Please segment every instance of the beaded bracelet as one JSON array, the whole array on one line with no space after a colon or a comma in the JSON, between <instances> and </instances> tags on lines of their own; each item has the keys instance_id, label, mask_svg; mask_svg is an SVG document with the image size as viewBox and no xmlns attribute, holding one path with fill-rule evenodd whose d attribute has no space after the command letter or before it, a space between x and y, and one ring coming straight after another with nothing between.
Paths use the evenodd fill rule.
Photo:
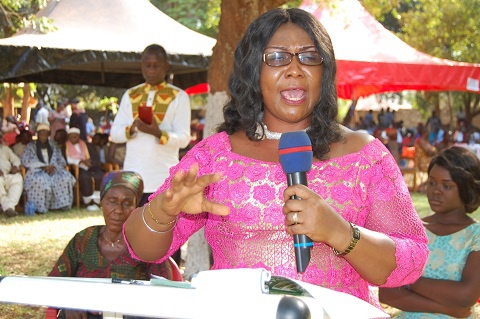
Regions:
<instances>
[{"instance_id":1,"label":"beaded bracelet","mask_svg":"<svg viewBox=\"0 0 480 319\"><path fill-rule=\"evenodd\" d=\"M352 241L351 241L349 246L344 251L340 252L334 248L332 246L332 249L335 255L338 256L344 256L351 252L353 250L357 243L360 238L360 231L354 224L350 223L350 226L352 230L353 234Z\"/></svg>"},{"instance_id":2,"label":"beaded bracelet","mask_svg":"<svg viewBox=\"0 0 480 319\"><path fill-rule=\"evenodd\" d=\"M148 202L148 210L149 214L152 219L157 225L166 226L173 224L175 221L176 223L176 218L171 221L167 223L162 223L155 218L151 210L150 202Z\"/></svg>"},{"instance_id":3,"label":"beaded bracelet","mask_svg":"<svg viewBox=\"0 0 480 319\"><path fill-rule=\"evenodd\" d=\"M143 208L142 212L142 216L143 222L148 229L150 231L155 233L162 234L167 233L173 230L173 228L175 228L176 223L177 219L172 220L175 222L171 228L167 230L163 231L158 231L150 227L147 223L145 217L145 210L146 204Z\"/></svg>"}]
</instances>

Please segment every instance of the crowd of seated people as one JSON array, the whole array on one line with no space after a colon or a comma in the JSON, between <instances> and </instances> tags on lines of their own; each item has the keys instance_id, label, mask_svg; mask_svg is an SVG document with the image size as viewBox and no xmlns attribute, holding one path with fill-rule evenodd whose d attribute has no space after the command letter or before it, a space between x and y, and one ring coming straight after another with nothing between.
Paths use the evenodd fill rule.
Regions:
<instances>
[{"instance_id":1,"label":"crowd of seated people","mask_svg":"<svg viewBox=\"0 0 480 319\"><path fill-rule=\"evenodd\" d=\"M376 117L372 110L368 112L362 117L360 117L358 122L349 128L356 130L363 130L368 133L381 140L392 154L400 167L414 167L419 173L419 186L415 189L423 192L427 169L430 162L433 157L440 152L456 144L462 145L479 154L480 154L480 133L476 127L468 124L466 118L458 118L452 127L449 123L443 125L436 111L432 112L425 122L419 122L417 126L408 128L404 126L404 121L395 121L395 112L388 109L386 110L381 110Z\"/></svg>"},{"instance_id":2,"label":"crowd of seated people","mask_svg":"<svg viewBox=\"0 0 480 319\"><path fill-rule=\"evenodd\" d=\"M36 214L43 214L48 211L67 210L71 208L75 199L74 192L75 186L78 181L79 191L82 195L77 206L81 206L93 211L99 209L100 197L99 192L102 179L104 174L109 171L122 169L125 155L125 145L119 145L110 142L109 134L104 132L97 132L91 138L91 142L81 140L78 128L65 125L68 121L65 105L59 100L56 110L50 112L49 122L35 123L31 126L17 122L16 117L10 116L1 123L1 136L2 152L0 168L0 193L2 197L0 204L0 212L9 217L17 216L25 207L28 202ZM74 172L78 168L78 177ZM8 135L8 142L3 138Z\"/></svg>"}]
</instances>

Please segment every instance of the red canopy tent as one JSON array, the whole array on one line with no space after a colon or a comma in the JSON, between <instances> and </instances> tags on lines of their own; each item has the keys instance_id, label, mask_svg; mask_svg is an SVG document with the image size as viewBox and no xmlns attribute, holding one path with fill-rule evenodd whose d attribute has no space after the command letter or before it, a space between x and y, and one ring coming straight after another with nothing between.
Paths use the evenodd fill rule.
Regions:
<instances>
[{"instance_id":1,"label":"red canopy tent","mask_svg":"<svg viewBox=\"0 0 480 319\"><path fill-rule=\"evenodd\" d=\"M340 0L336 9L331 11L327 8L321 8L311 0L304 0L300 8L312 13L324 26L331 37L337 61L337 83L338 97L348 99L356 99L363 96L386 92L396 92L406 90L446 91L465 91L480 93L480 64L462 63L433 57L416 50L405 43L384 27L372 16L361 5L357 0Z\"/></svg>"}]
</instances>

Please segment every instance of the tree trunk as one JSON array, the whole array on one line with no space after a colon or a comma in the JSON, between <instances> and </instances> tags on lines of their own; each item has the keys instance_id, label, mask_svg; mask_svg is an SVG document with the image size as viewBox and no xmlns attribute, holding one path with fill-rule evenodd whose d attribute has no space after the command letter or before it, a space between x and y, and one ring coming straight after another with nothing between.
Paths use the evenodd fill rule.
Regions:
<instances>
[{"instance_id":1,"label":"tree trunk","mask_svg":"<svg viewBox=\"0 0 480 319\"><path fill-rule=\"evenodd\" d=\"M29 123L30 119L30 113L31 108L30 97L30 86L26 82L23 88L22 111L21 109L21 120L26 121L24 122Z\"/></svg>"},{"instance_id":2,"label":"tree trunk","mask_svg":"<svg viewBox=\"0 0 480 319\"><path fill-rule=\"evenodd\" d=\"M223 107L228 100L228 80L232 69L234 52L239 40L250 23L261 14L269 10L277 7L287 2L286 0L224 0L221 4L221 17L219 23L219 31L217 39L210 62L208 74L208 82L210 86L210 92L208 98L206 117L206 122L204 130L204 137L211 135L215 129L223 120ZM198 255L209 255L208 246L200 243L190 244L193 241L205 241L204 236L197 236L194 238L190 238L187 250L186 273L189 274L210 268L210 264L200 264L200 261L210 260L207 258L198 258ZM188 262L189 256L195 256L199 263L194 262L192 263Z\"/></svg>"},{"instance_id":3,"label":"tree trunk","mask_svg":"<svg viewBox=\"0 0 480 319\"><path fill-rule=\"evenodd\" d=\"M15 115L13 111L14 111L13 108L14 102L13 95L11 89L11 84L6 87L5 88L6 93L5 94L5 98L2 104L3 104L3 119L10 115Z\"/></svg>"}]
</instances>

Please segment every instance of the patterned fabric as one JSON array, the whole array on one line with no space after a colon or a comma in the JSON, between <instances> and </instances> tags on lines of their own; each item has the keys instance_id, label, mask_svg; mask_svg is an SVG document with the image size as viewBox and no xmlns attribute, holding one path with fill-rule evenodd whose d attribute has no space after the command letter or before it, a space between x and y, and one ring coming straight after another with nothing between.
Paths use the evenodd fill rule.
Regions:
<instances>
[{"instance_id":1,"label":"patterned fabric","mask_svg":"<svg viewBox=\"0 0 480 319\"><path fill-rule=\"evenodd\" d=\"M131 190L135 193L137 199L137 203L139 202L143 194L143 181L139 174L134 172L124 171L113 171L104 175L102 183L100 189L100 198L102 199L107 192L111 187L118 186L122 186L127 188Z\"/></svg>"},{"instance_id":2,"label":"patterned fabric","mask_svg":"<svg viewBox=\"0 0 480 319\"><path fill-rule=\"evenodd\" d=\"M236 268L264 268L276 275L285 276L351 294L378 306L378 300L370 300L368 282L363 279L347 261L334 255L330 247L322 243L314 243L311 253L311 260L304 274L299 274L296 270L292 236L287 233L282 212L283 192L287 186L286 178L280 163L256 160L233 153L227 133L223 132L202 140L185 156L177 166L171 169L170 176L150 199L170 186L172 177L178 170L187 170L195 161L199 166L199 175L222 171L223 178L206 189L205 194L209 199L229 206L231 211L227 217L216 216L206 213L198 215L180 215L173 234L173 241L167 256L172 254L194 233L203 226L206 239L211 246L214 259L213 269ZM360 152L325 161L314 162L312 168L307 174L310 188L320 195L340 214L347 220L363 227L389 235L396 242L396 259L397 267L392 273L384 286L389 287L411 283L420 275L428 254L425 231L414 209L409 192L397 165L386 148L378 139L364 146Z\"/></svg>"},{"instance_id":3,"label":"patterned fabric","mask_svg":"<svg viewBox=\"0 0 480 319\"><path fill-rule=\"evenodd\" d=\"M49 154L48 159L48 163L37 146L37 141L33 141L26 146L21 158L22 163L27 169L24 184L24 188L27 194L28 200L33 202L35 207L35 211L44 213L51 209L71 208L73 200L73 187L75 183L75 179L69 171L65 170L66 162L58 147L51 145L48 148ZM41 168L48 165L53 165L55 168L54 174L50 175Z\"/></svg>"},{"instance_id":4,"label":"patterned fabric","mask_svg":"<svg viewBox=\"0 0 480 319\"><path fill-rule=\"evenodd\" d=\"M162 132L163 141L153 135L138 131L130 136L130 129L132 124L138 114L138 106L134 109L129 93L136 91L144 92L139 88L147 88L146 84L144 83L126 91L121 98L120 106L114 120L110 133L113 143L126 143L126 151L123 169L137 172L141 175L144 182L144 193L153 193L164 181L168 174L170 168L178 163L179 159L179 149L184 148L190 143L190 129L191 117L190 98L184 91L177 87L167 83L165 89L171 92L177 92L175 97L165 110L159 128ZM165 136L168 136L168 141L164 144ZM155 107L155 113L161 108ZM143 95L139 93L138 98L142 98Z\"/></svg>"},{"instance_id":5,"label":"patterned fabric","mask_svg":"<svg viewBox=\"0 0 480 319\"><path fill-rule=\"evenodd\" d=\"M138 117L138 106L146 104L149 93L152 90L156 91L153 103L152 104L153 114L159 125L163 121L164 117L169 105L172 101L177 95L179 91L174 88L174 87L166 85L166 82L162 82L161 84L154 86L147 83L135 87L129 90L128 92L131 101L133 114L134 118Z\"/></svg>"},{"instance_id":6,"label":"patterned fabric","mask_svg":"<svg viewBox=\"0 0 480 319\"><path fill-rule=\"evenodd\" d=\"M474 223L464 229L452 234L444 236L438 236L426 229L429 240L428 246L430 253L427 264L422 275L427 278L442 279L460 281L463 269L469 254L473 251L480 251L480 223ZM449 316L440 314L412 312L402 312L396 318L420 319L429 318L453 318ZM475 312L475 308L472 306L472 315L467 318L480 318L480 314Z\"/></svg>"},{"instance_id":7,"label":"patterned fabric","mask_svg":"<svg viewBox=\"0 0 480 319\"><path fill-rule=\"evenodd\" d=\"M103 257L98 248L98 235L103 226L98 225L86 228L75 235L70 241L50 273L49 276L58 277L74 277L97 278L114 278L144 280L149 280L152 273L169 279L173 278L171 269L167 263L155 264L146 263L133 259L127 250L122 254L112 261L110 261Z\"/></svg>"}]
</instances>

